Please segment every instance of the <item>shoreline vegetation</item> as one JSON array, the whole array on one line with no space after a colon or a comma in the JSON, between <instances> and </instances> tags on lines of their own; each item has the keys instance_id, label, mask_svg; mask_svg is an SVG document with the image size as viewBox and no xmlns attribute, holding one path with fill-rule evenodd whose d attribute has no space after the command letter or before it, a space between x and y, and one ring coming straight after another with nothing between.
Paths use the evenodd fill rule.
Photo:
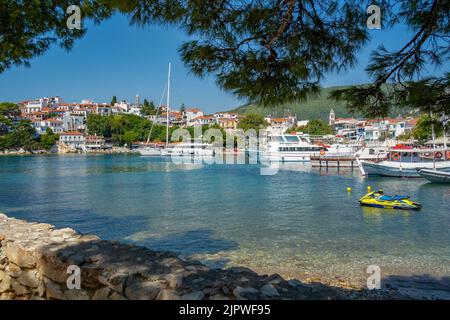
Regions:
<instances>
[{"instance_id":1,"label":"shoreline vegetation","mask_svg":"<svg viewBox=\"0 0 450 320\"><path fill-rule=\"evenodd\" d=\"M128 299L197 300L205 299L216 300L297 299L410 299L395 288L383 288L379 290L357 289L340 286L333 286L318 282L307 283L294 279L286 279L277 274L263 275L245 267L233 267L225 269L210 269L198 261L189 259L183 259L171 252L163 251L154 251L145 247L113 241L103 240L93 235L82 235L69 228L57 229L51 224L24 221L0 214L0 299L39 299L124 300ZM70 290L66 288L67 268L71 265L79 266L81 273L81 290Z\"/></svg>"}]
</instances>

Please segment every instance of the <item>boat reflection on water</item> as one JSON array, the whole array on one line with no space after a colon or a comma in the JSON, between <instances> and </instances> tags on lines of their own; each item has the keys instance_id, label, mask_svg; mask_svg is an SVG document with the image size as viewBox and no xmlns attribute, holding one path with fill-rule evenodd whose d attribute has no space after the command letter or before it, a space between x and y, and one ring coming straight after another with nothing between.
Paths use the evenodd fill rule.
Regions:
<instances>
[{"instance_id":1,"label":"boat reflection on water","mask_svg":"<svg viewBox=\"0 0 450 320\"><path fill-rule=\"evenodd\" d=\"M402 210L392 209L386 209L370 207L360 207L363 214L363 218L366 225L378 226L382 224L385 220L389 220L394 218L401 217L403 218L404 222L409 222L411 215L415 214L419 214L421 213Z\"/></svg>"}]
</instances>

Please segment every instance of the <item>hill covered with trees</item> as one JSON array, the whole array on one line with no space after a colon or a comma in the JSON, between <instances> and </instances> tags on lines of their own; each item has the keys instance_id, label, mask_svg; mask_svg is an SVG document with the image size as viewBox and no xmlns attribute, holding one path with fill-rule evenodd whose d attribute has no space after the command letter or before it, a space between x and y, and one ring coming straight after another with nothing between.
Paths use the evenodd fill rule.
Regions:
<instances>
[{"instance_id":1,"label":"hill covered with trees","mask_svg":"<svg viewBox=\"0 0 450 320\"><path fill-rule=\"evenodd\" d=\"M337 101L329 96L333 91L338 90L350 89L355 86L341 86L339 87L333 87L323 88L315 95L309 95L306 101L294 102L277 105L268 106L253 104L247 104L231 110L228 112L235 112L242 115L255 114L264 116L271 115L274 117L281 117L289 115L297 115L298 120L305 119L318 119L327 122L331 108L335 111L336 117L340 118L351 117L364 117L364 114L351 112L347 107L345 101ZM398 108L392 107L389 114L390 116L395 117L399 115L408 115L413 113L409 108Z\"/></svg>"}]
</instances>

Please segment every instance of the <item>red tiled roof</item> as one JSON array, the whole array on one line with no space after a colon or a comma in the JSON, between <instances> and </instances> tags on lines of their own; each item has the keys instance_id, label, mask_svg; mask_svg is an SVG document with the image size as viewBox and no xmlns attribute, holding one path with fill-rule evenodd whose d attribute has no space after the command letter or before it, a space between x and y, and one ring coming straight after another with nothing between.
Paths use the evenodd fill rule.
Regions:
<instances>
[{"instance_id":1,"label":"red tiled roof","mask_svg":"<svg viewBox=\"0 0 450 320\"><path fill-rule=\"evenodd\" d=\"M68 135L75 136L81 136L85 135L81 133L76 131L71 131L73 132L65 132L60 135L66 136L70 136Z\"/></svg>"}]
</instances>

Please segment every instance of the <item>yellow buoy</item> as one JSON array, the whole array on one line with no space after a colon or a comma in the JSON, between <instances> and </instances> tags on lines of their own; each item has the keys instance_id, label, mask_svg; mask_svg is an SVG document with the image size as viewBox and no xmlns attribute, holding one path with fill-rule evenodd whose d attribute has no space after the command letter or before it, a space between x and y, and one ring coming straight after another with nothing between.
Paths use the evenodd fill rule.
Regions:
<instances>
[{"instance_id":1,"label":"yellow buoy","mask_svg":"<svg viewBox=\"0 0 450 320\"><path fill-rule=\"evenodd\" d=\"M347 192L351 192L351 187L347 187Z\"/></svg>"},{"instance_id":2,"label":"yellow buoy","mask_svg":"<svg viewBox=\"0 0 450 320\"><path fill-rule=\"evenodd\" d=\"M367 189L367 190L370 194L371 190L371 186L368 186Z\"/></svg>"}]
</instances>

